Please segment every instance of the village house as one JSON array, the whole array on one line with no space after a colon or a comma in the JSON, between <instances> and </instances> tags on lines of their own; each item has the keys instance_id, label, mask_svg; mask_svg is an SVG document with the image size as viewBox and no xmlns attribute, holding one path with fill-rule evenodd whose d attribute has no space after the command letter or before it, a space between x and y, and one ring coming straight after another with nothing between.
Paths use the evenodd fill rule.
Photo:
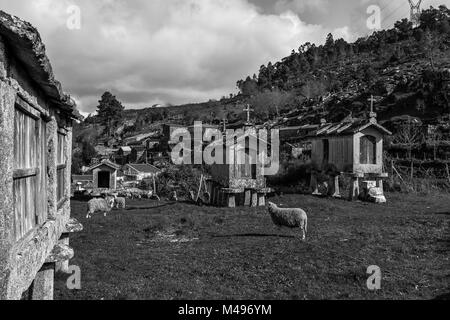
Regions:
<instances>
[{"instance_id":1,"label":"village house","mask_svg":"<svg viewBox=\"0 0 450 320\"><path fill-rule=\"evenodd\" d=\"M75 254L69 246L69 234L75 231L79 231L83 228L75 219L71 219L70 198L71 194L72 122L81 118L72 99L62 91L61 85L55 78L38 31L30 24L0 10L0 264L0 299L21 299L24 292L28 290L28 296L23 298L48 300L53 299L54 275L56 271L68 272L68 261Z\"/></svg>"},{"instance_id":2,"label":"village house","mask_svg":"<svg viewBox=\"0 0 450 320\"><path fill-rule=\"evenodd\" d=\"M129 158L131 154L132 150L131 147L127 146L120 146L114 156L114 161L119 164L122 165L124 165L129 162Z\"/></svg>"},{"instance_id":3,"label":"village house","mask_svg":"<svg viewBox=\"0 0 450 320\"><path fill-rule=\"evenodd\" d=\"M152 179L157 177L161 172L161 170L152 165L148 164L126 164L122 169L123 172L125 176L125 181L129 181L128 182L132 181L139 182L145 179Z\"/></svg>"},{"instance_id":4,"label":"village house","mask_svg":"<svg viewBox=\"0 0 450 320\"><path fill-rule=\"evenodd\" d=\"M145 146L146 142L146 140L155 136L159 134L159 131L155 131L151 132L145 133L130 137L124 139L123 143L128 146L137 146L142 145L140 146Z\"/></svg>"},{"instance_id":5,"label":"village house","mask_svg":"<svg viewBox=\"0 0 450 320\"><path fill-rule=\"evenodd\" d=\"M119 144L118 146L119 140L114 137L113 137L111 138L110 138L106 141L105 146L109 148L118 148Z\"/></svg>"},{"instance_id":6,"label":"village house","mask_svg":"<svg viewBox=\"0 0 450 320\"><path fill-rule=\"evenodd\" d=\"M147 139L146 144L146 152L145 156L146 158L145 160L153 165L158 162L162 160L167 160L167 157L164 156L163 148L161 146L161 136L159 139L153 138Z\"/></svg>"},{"instance_id":7,"label":"village house","mask_svg":"<svg viewBox=\"0 0 450 320\"><path fill-rule=\"evenodd\" d=\"M147 150L146 146L142 145L137 145L139 146L133 146L132 149L131 153L130 153L128 161L129 163L133 163L146 162Z\"/></svg>"},{"instance_id":8,"label":"village house","mask_svg":"<svg viewBox=\"0 0 450 320\"><path fill-rule=\"evenodd\" d=\"M159 138L151 138L146 140L146 147L148 152L156 152L160 151L160 149L161 137Z\"/></svg>"}]
</instances>

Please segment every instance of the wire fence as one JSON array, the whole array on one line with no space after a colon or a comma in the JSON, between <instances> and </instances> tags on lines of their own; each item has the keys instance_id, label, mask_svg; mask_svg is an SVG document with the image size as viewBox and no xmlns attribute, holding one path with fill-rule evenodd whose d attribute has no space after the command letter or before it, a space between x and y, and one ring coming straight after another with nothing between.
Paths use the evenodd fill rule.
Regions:
<instances>
[{"instance_id":1,"label":"wire fence","mask_svg":"<svg viewBox=\"0 0 450 320\"><path fill-rule=\"evenodd\" d=\"M439 191L450 192L450 162L446 161L435 161L429 162L416 159L404 160L386 159L384 167L388 169L389 177L389 186L392 191L417 192L424 193Z\"/></svg>"}]
</instances>

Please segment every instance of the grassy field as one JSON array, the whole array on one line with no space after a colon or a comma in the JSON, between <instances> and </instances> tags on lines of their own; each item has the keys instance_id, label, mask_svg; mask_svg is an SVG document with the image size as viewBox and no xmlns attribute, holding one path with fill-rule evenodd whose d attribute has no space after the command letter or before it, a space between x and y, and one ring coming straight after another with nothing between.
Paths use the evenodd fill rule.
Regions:
<instances>
[{"instance_id":1,"label":"grassy field","mask_svg":"<svg viewBox=\"0 0 450 320\"><path fill-rule=\"evenodd\" d=\"M97 215L90 221L85 220L86 203L72 201L72 214L84 224L85 230L71 237L71 245L75 250L75 256L70 265L78 265L82 271L82 290L70 291L65 288L66 275L57 275L55 299L321 299L448 299L450 291L449 242L450 195L423 196L390 194L386 205L380 205L295 195L289 195L271 200L288 207L302 207L309 213L309 240L301 243L292 230L279 230L273 226L265 208L241 208L233 209L198 207L187 204L144 201L130 201L128 210L115 210L106 218ZM378 265L383 272L382 289L376 292L368 291L366 284L367 279L366 270L369 265Z\"/></svg>"}]
</instances>

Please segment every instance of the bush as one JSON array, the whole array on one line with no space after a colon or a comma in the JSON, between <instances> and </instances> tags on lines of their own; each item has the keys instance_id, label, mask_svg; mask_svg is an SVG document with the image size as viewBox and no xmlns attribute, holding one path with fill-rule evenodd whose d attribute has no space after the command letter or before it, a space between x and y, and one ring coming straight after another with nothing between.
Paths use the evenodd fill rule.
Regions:
<instances>
[{"instance_id":1,"label":"bush","mask_svg":"<svg viewBox=\"0 0 450 320\"><path fill-rule=\"evenodd\" d=\"M174 191L176 191L179 198L190 199L190 191L194 191L196 193L198 189L201 175L201 171L196 169L191 166L185 165L187 166L171 166L158 177L157 184L157 190L159 196L167 197L171 197Z\"/></svg>"},{"instance_id":2,"label":"bush","mask_svg":"<svg viewBox=\"0 0 450 320\"><path fill-rule=\"evenodd\" d=\"M311 174L312 166L303 162L299 160L293 160L289 161L285 161L280 164L280 170L278 175L269 177L267 178L268 184L272 187L283 187L288 186L309 185Z\"/></svg>"}]
</instances>

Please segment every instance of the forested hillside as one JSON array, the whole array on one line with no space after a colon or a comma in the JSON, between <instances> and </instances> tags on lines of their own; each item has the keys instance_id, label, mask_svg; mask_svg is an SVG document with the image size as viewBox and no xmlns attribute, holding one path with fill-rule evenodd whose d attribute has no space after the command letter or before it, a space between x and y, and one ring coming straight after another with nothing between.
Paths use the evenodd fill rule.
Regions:
<instances>
[{"instance_id":1,"label":"forested hillside","mask_svg":"<svg viewBox=\"0 0 450 320\"><path fill-rule=\"evenodd\" d=\"M246 97L258 111L259 116L263 121L267 116L274 117L281 113L296 111L306 121L313 121L320 117L324 117L331 121L338 121L351 114L356 116L368 111L367 99L374 95L376 99L376 110L384 121L400 115L414 116L427 120L434 120L449 113L450 28L450 10L443 5L438 9L431 9L423 11L420 27L413 29L412 24L405 19L396 23L394 29L379 31L367 38L362 38L354 43L350 44L341 39L334 40L331 33L322 47L307 43L276 64L269 63L261 67L259 74L237 82L242 94Z\"/></svg>"},{"instance_id":2,"label":"forested hillside","mask_svg":"<svg viewBox=\"0 0 450 320\"><path fill-rule=\"evenodd\" d=\"M244 106L249 103L255 111L252 116L257 123L282 123L287 126L319 122L322 117L330 121L339 121L350 115L354 117L362 116L369 112L369 98L373 95L375 99L375 108L380 120L389 123L406 116L415 117L429 123L437 123L449 115L450 41L450 10L445 6L423 10L420 27L416 28L406 19L396 23L393 29L374 32L371 36L359 39L353 43L348 43L342 39L335 39L329 34L324 45L318 46L310 43L302 44L288 56L276 63L269 62L261 67L258 73L236 82L239 92L219 100L197 104L138 110L125 110L118 116L108 119L103 111L97 116L88 118L78 129L81 136L78 140L89 139L93 141L113 135L120 138L144 132L163 122L181 122L187 125L192 124L194 120L219 124L225 117L230 124L245 119ZM103 125L93 130L91 124ZM115 112L121 108L113 103Z\"/></svg>"}]
</instances>

